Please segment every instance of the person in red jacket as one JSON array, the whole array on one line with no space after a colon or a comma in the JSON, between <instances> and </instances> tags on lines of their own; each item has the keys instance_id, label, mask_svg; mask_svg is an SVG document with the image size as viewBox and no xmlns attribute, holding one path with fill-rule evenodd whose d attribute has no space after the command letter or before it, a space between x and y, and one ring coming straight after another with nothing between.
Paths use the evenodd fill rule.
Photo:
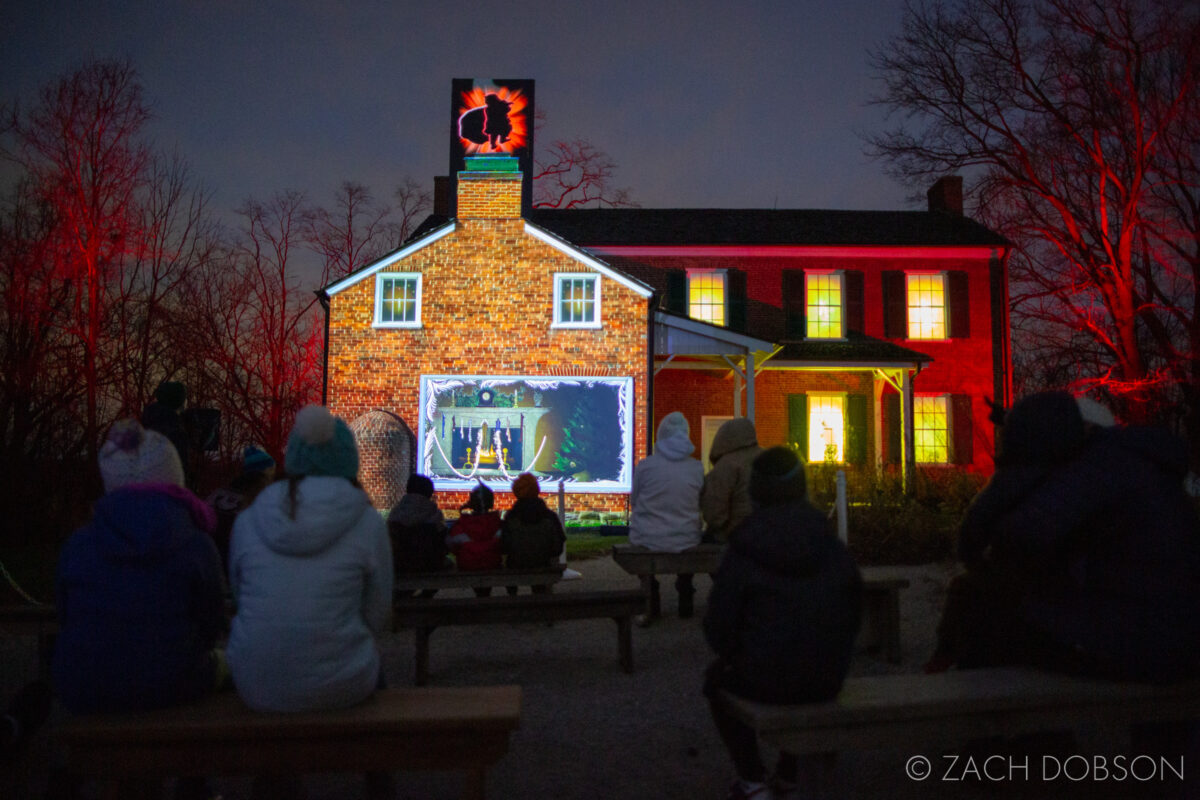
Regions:
<instances>
[{"instance_id":1,"label":"person in red jacket","mask_svg":"<svg viewBox=\"0 0 1200 800\"><path fill-rule=\"evenodd\" d=\"M502 565L502 556L500 536L502 521L499 512L493 509L494 493L481 482L471 491L467 504L460 508L460 517L447 534L446 542L457 563L457 569L465 571L476 571L500 569ZM491 592L491 587L475 587L476 596L488 596Z\"/></svg>"}]
</instances>

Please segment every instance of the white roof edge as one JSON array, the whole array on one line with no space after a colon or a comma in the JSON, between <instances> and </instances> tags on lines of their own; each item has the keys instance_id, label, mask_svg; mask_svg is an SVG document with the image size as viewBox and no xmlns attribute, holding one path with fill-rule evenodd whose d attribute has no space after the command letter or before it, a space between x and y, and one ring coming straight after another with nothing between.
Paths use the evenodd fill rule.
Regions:
<instances>
[{"instance_id":1,"label":"white roof edge","mask_svg":"<svg viewBox=\"0 0 1200 800\"><path fill-rule=\"evenodd\" d=\"M619 272L610 266L589 255L556 235L525 220L525 232L594 270L622 285L643 297L650 297L653 293L653 289L645 284Z\"/></svg>"},{"instance_id":2,"label":"white roof edge","mask_svg":"<svg viewBox=\"0 0 1200 800\"><path fill-rule=\"evenodd\" d=\"M421 239L409 245L384 256L367 266L326 287L325 291L327 295L331 296L390 266L400 260L450 234L456 229L456 222L452 219L442 227L435 230Z\"/></svg>"},{"instance_id":3,"label":"white roof edge","mask_svg":"<svg viewBox=\"0 0 1200 800\"><path fill-rule=\"evenodd\" d=\"M757 338L721 327L698 322L672 314L668 314L661 311L655 311L654 322L658 324L670 325L684 330L761 351L766 351L774 349L775 343Z\"/></svg>"}]
</instances>

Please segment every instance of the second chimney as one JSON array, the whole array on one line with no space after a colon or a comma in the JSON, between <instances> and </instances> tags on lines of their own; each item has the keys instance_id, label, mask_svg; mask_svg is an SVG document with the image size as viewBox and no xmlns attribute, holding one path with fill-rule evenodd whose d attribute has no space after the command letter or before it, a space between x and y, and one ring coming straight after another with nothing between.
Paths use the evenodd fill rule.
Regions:
<instances>
[{"instance_id":1,"label":"second chimney","mask_svg":"<svg viewBox=\"0 0 1200 800\"><path fill-rule=\"evenodd\" d=\"M930 212L939 211L948 213L958 216L963 216L963 201L962 178L957 175L949 175L938 179L927 192L928 208Z\"/></svg>"}]
</instances>

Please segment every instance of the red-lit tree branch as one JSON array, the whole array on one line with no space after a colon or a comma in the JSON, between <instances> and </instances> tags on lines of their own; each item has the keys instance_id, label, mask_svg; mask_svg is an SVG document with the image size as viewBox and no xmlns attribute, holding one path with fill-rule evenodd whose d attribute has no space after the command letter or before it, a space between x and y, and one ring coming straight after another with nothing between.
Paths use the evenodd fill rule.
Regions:
<instances>
[{"instance_id":1,"label":"red-lit tree branch","mask_svg":"<svg viewBox=\"0 0 1200 800\"><path fill-rule=\"evenodd\" d=\"M1014 334L1020 367L1031 384L1099 386L1122 406L1128 420L1157 418L1188 407L1194 452L1200 457L1200 311L1197 301L1200 183L1196 168L1199 137L1200 17L1195 7L1173 0L1091 2L1087 0L957 0L910 6L901 33L871 56L884 88L878 101L905 118L901 124L870 139L870 149L900 178L917 186L949 172L963 172L980 217L1019 245L1011 263Z\"/></svg>"},{"instance_id":2,"label":"red-lit tree branch","mask_svg":"<svg viewBox=\"0 0 1200 800\"><path fill-rule=\"evenodd\" d=\"M536 160L533 175L534 191L533 206L541 208L572 208L592 204L602 207L628 207L638 205L630 199L628 190L615 188L611 184L617 166L606 153L585 140L576 139L571 141L557 140Z\"/></svg>"}]
</instances>

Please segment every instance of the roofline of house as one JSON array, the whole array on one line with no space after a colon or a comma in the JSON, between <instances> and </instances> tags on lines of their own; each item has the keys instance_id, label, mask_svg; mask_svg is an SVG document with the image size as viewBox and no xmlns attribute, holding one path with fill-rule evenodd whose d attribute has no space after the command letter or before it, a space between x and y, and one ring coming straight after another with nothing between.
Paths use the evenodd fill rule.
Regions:
<instances>
[{"instance_id":1,"label":"roofline of house","mask_svg":"<svg viewBox=\"0 0 1200 800\"><path fill-rule=\"evenodd\" d=\"M437 228L413 243L402 247L380 258L357 271L324 288L326 295L331 296L349 287L399 261L450 234L456 229L456 221L452 219L441 227Z\"/></svg>"},{"instance_id":2,"label":"roofline of house","mask_svg":"<svg viewBox=\"0 0 1200 800\"><path fill-rule=\"evenodd\" d=\"M649 298L653 293L653 288L605 263L554 233L526 220L525 225L525 233L543 242L640 295L644 298Z\"/></svg>"},{"instance_id":3,"label":"roofline of house","mask_svg":"<svg viewBox=\"0 0 1200 800\"><path fill-rule=\"evenodd\" d=\"M657 309L654 313L654 323L672 326L682 330L716 339L746 349L757 351L771 351L776 347L773 342L737 332L724 327L711 324Z\"/></svg>"},{"instance_id":4,"label":"roofline of house","mask_svg":"<svg viewBox=\"0 0 1200 800\"><path fill-rule=\"evenodd\" d=\"M604 256L631 257L695 257L716 256L729 258L744 257L802 257L809 256L832 257L877 258L965 259L996 257L1010 248L998 245L956 245L946 246L924 245L910 246L902 245L640 245L587 245L587 251Z\"/></svg>"}]
</instances>

